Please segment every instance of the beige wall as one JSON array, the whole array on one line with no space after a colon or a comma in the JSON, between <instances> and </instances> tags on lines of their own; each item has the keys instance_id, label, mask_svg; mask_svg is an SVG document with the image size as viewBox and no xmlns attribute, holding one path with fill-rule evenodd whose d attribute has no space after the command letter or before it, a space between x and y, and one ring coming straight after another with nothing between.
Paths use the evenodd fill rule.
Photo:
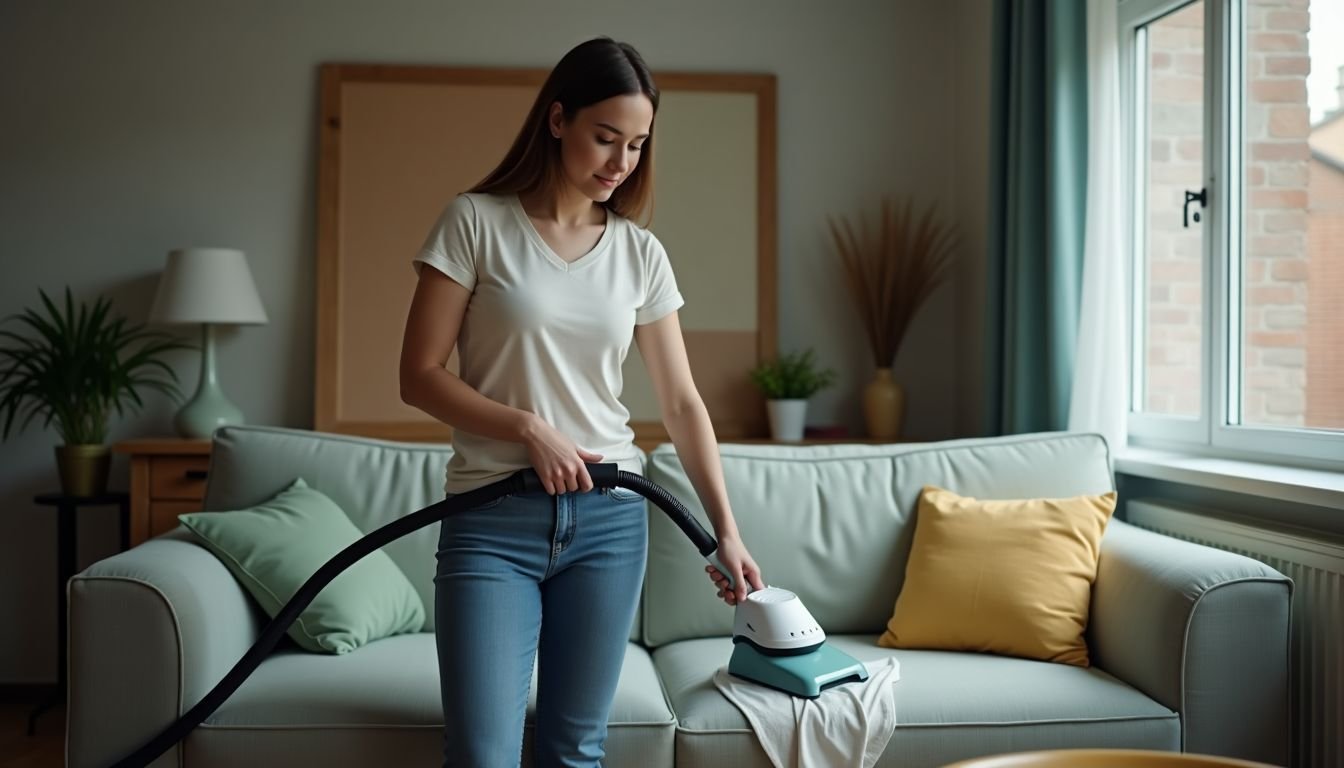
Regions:
<instances>
[{"instance_id":1,"label":"beige wall","mask_svg":"<svg viewBox=\"0 0 1344 768\"><path fill-rule=\"evenodd\" d=\"M134 319L143 319L168 249L193 244L232 246L247 251L271 324L222 333L219 355L223 385L252 422L304 427L312 424L317 65L327 60L494 66L550 66L570 46L597 33L635 42L656 70L774 72L779 81L779 337L782 348L816 346L821 359L841 372L841 385L816 398L812 421L859 425L858 395L871 370L825 235L825 216L874 209L881 194L908 192L956 213L967 230L961 281L944 289L916 322L896 367L909 396L908 435L932 439L971 433L978 428L979 285L972 246L983 246L989 0L943 4L912 0L821 3L804 0L550 3L539 0L463 3L398 0L377 4L347 0L91 3L53 2L0 4L0 249L0 317L35 301L37 289L107 295ZM32 495L54 488L53 434L32 428L0 446L0 627L0 684L53 681L55 674L55 525L49 510L31 504ZM90 510L81 517L80 565L111 553L117 540L111 510ZM112 439L169 434L173 408L156 398L144 414L114 422ZM176 359L188 389L195 386L195 357ZM114 463L115 482L124 488L126 467Z\"/></svg>"}]
</instances>

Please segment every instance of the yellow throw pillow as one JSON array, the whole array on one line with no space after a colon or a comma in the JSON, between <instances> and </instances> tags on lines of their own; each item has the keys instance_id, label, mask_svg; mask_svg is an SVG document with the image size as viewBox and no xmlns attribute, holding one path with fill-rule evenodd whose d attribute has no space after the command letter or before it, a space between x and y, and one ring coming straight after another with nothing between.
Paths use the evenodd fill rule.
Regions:
<instances>
[{"instance_id":1,"label":"yellow throw pillow","mask_svg":"<svg viewBox=\"0 0 1344 768\"><path fill-rule=\"evenodd\" d=\"M1084 635L1088 622L1091 586L1095 579L1101 538L1116 505L1116 493L1059 499L979 500L927 485L921 495L905 581L879 645L896 648L987 652L1083 666L1090 665Z\"/></svg>"}]
</instances>

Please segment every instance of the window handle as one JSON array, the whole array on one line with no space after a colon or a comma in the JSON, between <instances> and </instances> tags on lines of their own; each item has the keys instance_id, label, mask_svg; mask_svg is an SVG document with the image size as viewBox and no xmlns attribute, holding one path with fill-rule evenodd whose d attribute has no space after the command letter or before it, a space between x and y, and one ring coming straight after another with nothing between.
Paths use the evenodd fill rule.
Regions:
<instances>
[{"instance_id":1,"label":"window handle","mask_svg":"<svg viewBox=\"0 0 1344 768\"><path fill-rule=\"evenodd\" d=\"M1185 201L1183 207L1183 213L1184 227L1188 229L1191 217L1190 215L1189 206L1192 201L1197 201L1201 208L1207 206L1207 190L1203 188L1197 193L1187 190L1185 192ZM1193 215L1193 219L1196 223L1200 222L1200 213L1197 209Z\"/></svg>"}]
</instances>

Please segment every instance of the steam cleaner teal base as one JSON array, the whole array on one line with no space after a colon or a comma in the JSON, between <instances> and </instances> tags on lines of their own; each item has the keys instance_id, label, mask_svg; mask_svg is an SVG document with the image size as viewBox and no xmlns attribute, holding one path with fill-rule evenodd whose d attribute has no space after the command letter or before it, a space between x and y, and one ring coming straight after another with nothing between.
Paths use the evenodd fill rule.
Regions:
<instances>
[{"instance_id":1,"label":"steam cleaner teal base","mask_svg":"<svg viewBox=\"0 0 1344 768\"><path fill-rule=\"evenodd\" d=\"M870 675L863 663L826 643L809 652L795 655L768 655L746 641L735 644L728 668L730 674L800 697L815 699L827 688L844 683L866 681Z\"/></svg>"}]
</instances>

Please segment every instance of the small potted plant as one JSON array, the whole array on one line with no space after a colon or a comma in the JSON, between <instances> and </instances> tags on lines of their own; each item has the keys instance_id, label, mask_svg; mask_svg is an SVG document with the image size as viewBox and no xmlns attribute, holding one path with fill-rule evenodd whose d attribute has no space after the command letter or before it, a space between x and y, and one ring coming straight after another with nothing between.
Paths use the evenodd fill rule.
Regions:
<instances>
[{"instance_id":1,"label":"small potted plant","mask_svg":"<svg viewBox=\"0 0 1344 768\"><path fill-rule=\"evenodd\" d=\"M4 325L14 321L29 328L27 335L0 328L0 410L5 414L2 435L7 439L17 417L23 417L18 430L25 429L35 417L42 416L44 426L54 425L64 444L55 448L62 492L74 496L96 496L105 493L110 456L106 440L110 413L122 415L127 407L144 407L139 392L145 389L162 391L176 400L179 396L176 373L161 359L166 351L195 348L168 335L146 329L112 313L109 300L100 296L91 308L83 301L76 307L67 286L63 308L56 305L43 291L39 291L45 314L30 308L4 319Z\"/></svg>"},{"instance_id":2,"label":"small potted plant","mask_svg":"<svg viewBox=\"0 0 1344 768\"><path fill-rule=\"evenodd\" d=\"M811 348L804 351L785 355L775 360L761 364L750 372L751 377L767 399L767 410L773 439L780 441L800 441L803 435L808 397L834 383L836 374L832 369L818 369Z\"/></svg>"}]
</instances>

